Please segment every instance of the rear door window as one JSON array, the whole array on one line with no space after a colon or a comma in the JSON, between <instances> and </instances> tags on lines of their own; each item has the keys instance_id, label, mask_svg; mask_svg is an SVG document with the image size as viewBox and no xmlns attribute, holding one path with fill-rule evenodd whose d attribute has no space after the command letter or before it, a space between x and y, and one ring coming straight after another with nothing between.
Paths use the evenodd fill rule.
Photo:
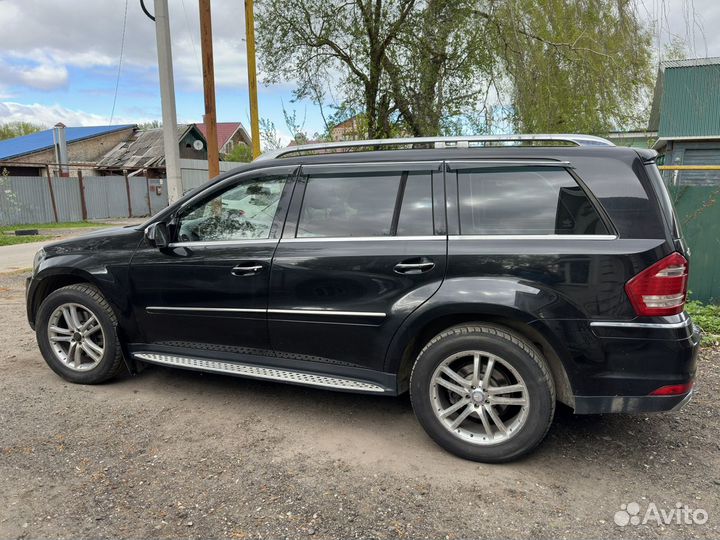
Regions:
<instances>
[{"instance_id":1,"label":"rear door window","mask_svg":"<svg viewBox=\"0 0 720 540\"><path fill-rule=\"evenodd\" d=\"M458 191L460 218L460 232L464 235L585 235L608 234L608 230L597 211L581 187L567 171L561 168L545 167L519 167L515 168L491 168L463 169L458 171Z\"/></svg>"},{"instance_id":2,"label":"rear door window","mask_svg":"<svg viewBox=\"0 0 720 540\"><path fill-rule=\"evenodd\" d=\"M327 174L313 173L308 176L298 223L296 237L301 238L323 237L328 238L359 237L408 236L433 235L433 213L432 173L428 171L407 171L397 170L385 172L347 172Z\"/></svg>"}]
</instances>

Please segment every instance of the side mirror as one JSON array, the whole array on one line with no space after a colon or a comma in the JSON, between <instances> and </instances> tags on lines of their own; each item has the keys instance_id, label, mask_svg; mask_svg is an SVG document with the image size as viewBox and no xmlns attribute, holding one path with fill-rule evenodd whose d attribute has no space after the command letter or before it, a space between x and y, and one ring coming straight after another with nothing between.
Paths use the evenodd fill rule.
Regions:
<instances>
[{"instance_id":1,"label":"side mirror","mask_svg":"<svg viewBox=\"0 0 720 540\"><path fill-rule=\"evenodd\" d=\"M169 231L166 223L162 222L157 222L148 226L145 230L145 237L151 246L161 249L168 247L170 242Z\"/></svg>"}]
</instances>

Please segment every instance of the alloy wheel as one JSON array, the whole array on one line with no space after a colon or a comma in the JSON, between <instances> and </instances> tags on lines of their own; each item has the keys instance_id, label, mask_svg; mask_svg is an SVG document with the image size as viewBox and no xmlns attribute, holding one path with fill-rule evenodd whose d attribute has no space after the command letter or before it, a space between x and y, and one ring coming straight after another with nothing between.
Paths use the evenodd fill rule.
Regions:
<instances>
[{"instance_id":1,"label":"alloy wheel","mask_svg":"<svg viewBox=\"0 0 720 540\"><path fill-rule=\"evenodd\" d=\"M50 316L48 323L48 338L53 352L57 359L70 369L77 371L86 371L95 368L104 356L105 336L101 325L96 315L85 306L75 303L66 303L57 307Z\"/></svg>"},{"instance_id":2,"label":"alloy wheel","mask_svg":"<svg viewBox=\"0 0 720 540\"><path fill-rule=\"evenodd\" d=\"M517 370L506 360L498 356L484 351L471 350L453 354L438 365L432 376L429 391L434 414L444 427L457 437L477 445L493 445L506 441L520 431L526 421L530 405L527 386Z\"/></svg>"}]
</instances>

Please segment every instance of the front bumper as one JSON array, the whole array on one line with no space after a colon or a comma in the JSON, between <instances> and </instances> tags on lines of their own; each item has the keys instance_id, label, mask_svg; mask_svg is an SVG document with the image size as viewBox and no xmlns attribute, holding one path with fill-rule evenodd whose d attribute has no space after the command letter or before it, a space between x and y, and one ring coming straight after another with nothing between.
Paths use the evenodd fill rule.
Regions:
<instances>
[{"instance_id":1,"label":"front bumper","mask_svg":"<svg viewBox=\"0 0 720 540\"><path fill-rule=\"evenodd\" d=\"M35 331L35 326L34 315L35 315L32 311L32 294L34 293L33 280L32 276L26 278L25 284L25 288L26 310L28 322L31 328Z\"/></svg>"}]
</instances>

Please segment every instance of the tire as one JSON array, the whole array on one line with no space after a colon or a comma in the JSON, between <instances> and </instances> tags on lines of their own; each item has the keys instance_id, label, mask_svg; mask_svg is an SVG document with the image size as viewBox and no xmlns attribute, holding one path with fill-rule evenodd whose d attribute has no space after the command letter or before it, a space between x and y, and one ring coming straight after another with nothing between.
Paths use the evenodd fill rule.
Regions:
<instances>
[{"instance_id":1,"label":"tire","mask_svg":"<svg viewBox=\"0 0 720 540\"><path fill-rule=\"evenodd\" d=\"M555 390L553 380L547 365L539 351L522 336L504 327L481 323L470 323L449 328L431 339L419 354L411 374L410 395L413 408L420 423L431 438L443 448L460 457L478 462L495 463L512 461L534 449L544 438L552 422L555 408ZM490 375L485 385L483 379L489 365Z\"/></svg>"},{"instance_id":2,"label":"tire","mask_svg":"<svg viewBox=\"0 0 720 540\"><path fill-rule=\"evenodd\" d=\"M123 366L123 357L117 333L117 318L109 304L97 288L88 284L74 284L59 289L53 292L44 299L40 306L36 320L36 338L43 357L50 368L67 381L82 384L95 384L103 382L117 375ZM66 319L73 319L82 324L76 324ZM70 350L74 342L76 347Z\"/></svg>"}]
</instances>

